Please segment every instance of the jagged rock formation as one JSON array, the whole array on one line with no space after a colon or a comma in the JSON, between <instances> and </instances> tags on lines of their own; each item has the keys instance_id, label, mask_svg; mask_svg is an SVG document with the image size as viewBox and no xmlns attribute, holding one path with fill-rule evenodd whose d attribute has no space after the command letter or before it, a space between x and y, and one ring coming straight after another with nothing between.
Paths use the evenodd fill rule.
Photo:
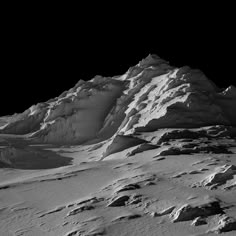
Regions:
<instances>
[{"instance_id":1,"label":"jagged rock formation","mask_svg":"<svg viewBox=\"0 0 236 236\"><path fill-rule=\"evenodd\" d=\"M211 175L207 176L207 178L202 181L202 185L205 186L211 186L211 188L215 188L216 187L227 183L227 181L234 179L235 176L236 178L236 166L232 165L223 165L225 166L218 167ZM227 187L229 187L228 185Z\"/></svg>"},{"instance_id":2,"label":"jagged rock formation","mask_svg":"<svg viewBox=\"0 0 236 236\"><path fill-rule=\"evenodd\" d=\"M199 205L200 206L193 206L186 204L182 206L174 212L171 216L173 218L173 222L177 222L193 220L197 217L204 217L213 215L218 214L222 214L223 212L219 204L220 203L216 201L212 201L212 202L207 203Z\"/></svg>"},{"instance_id":3,"label":"jagged rock formation","mask_svg":"<svg viewBox=\"0 0 236 236\"><path fill-rule=\"evenodd\" d=\"M220 219L217 226L213 229L209 231L212 232L216 232L218 233L227 232L231 231L236 230L236 220L233 218L226 215L223 215Z\"/></svg>"},{"instance_id":4,"label":"jagged rock formation","mask_svg":"<svg viewBox=\"0 0 236 236\"><path fill-rule=\"evenodd\" d=\"M35 142L56 143L81 143L93 140L102 140L107 139L115 135L130 135L138 132L149 131L153 131L164 128L194 128L211 125L220 125L226 127L231 127L236 125L236 114L232 108L236 106L236 88L232 86L223 91L217 88L201 71L187 67L177 68L172 67L165 61L154 55L149 55L146 59L142 60L139 64L129 69L124 75L109 78L105 78L98 76L87 82L81 80L71 89L63 93L58 97L31 107L22 114L17 114L7 119L7 121L2 123L1 133L16 134L28 134Z\"/></svg>"}]
</instances>

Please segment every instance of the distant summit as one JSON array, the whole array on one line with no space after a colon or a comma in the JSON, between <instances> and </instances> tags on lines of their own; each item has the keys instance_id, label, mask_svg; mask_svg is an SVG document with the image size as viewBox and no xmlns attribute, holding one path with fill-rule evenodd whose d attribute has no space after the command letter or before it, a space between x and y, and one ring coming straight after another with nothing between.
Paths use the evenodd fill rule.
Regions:
<instances>
[{"instance_id":1,"label":"distant summit","mask_svg":"<svg viewBox=\"0 0 236 236\"><path fill-rule=\"evenodd\" d=\"M154 54L149 54L147 57L139 62L139 66L144 68L147 67L152 66L156 66L162 64L169 64L168 62L160 58L158 55Z\"/></svg>"}]
</instances>

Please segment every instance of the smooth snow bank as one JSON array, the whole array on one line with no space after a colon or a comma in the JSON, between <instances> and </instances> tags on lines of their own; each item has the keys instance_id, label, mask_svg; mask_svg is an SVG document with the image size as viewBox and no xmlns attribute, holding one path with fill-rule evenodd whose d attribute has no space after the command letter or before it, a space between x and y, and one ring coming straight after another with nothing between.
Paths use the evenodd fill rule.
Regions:
<instances>
[{"instance_id":1,"label":"smooth snow bank","mask_svg":"<svg viewBox=\"0 0 236 236\"><path fill-rule=\"evenodd\" d=\"M98 141L105 140L117 134L126 136L137 132L150 131L154 131L163 128L193 128L212 125L217 125L236 126L236 113L233 111L236 106L236 88L231 86L222 92L200 71L188 67L176 68L170 66L167 62L155 55L149 55L146 59L142 60L139 64L129 69L124 75L108 78L98 76L87 82L81 80L72 88L68 91L63 92L60 96L43 103L33 106L21 114L17 114L9 118L6 124L0 128L1 133L16 134L31 134L31 138L37 142L54 143L81 143L96 140Z\"/></svg>"}]
</instances>

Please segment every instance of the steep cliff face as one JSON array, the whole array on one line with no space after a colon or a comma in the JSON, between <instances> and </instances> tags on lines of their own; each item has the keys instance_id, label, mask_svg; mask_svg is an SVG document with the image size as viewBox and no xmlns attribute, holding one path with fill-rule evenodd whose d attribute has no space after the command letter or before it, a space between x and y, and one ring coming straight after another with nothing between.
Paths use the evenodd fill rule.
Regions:
<instances>
[{"instance_id":1,"label":"steep cliff face","mask_svg":"<svg viewBox=\"0 0 236 236\"><path fill-rule=\"evenodd\" d=\"M154 55L149 55L146 59L142 60L139 64L129 69L124 75L108 78L98 76L89 81L80 81L71 89L63 93L58 97L32 107L23 113L10 118L5 122L1 129L1 133L18 134L28 134L35 142L58 143L81 143L94 140L104 140L119 135L131 135L138 132L154 131L164 128L196 128L204 126L217 125L236 126L236 114L234 110L236 106L236 88L232 86L223 91L216 87L201 71L187 67L177 68L171 66L165 61Z\"/></svg>"}]
</instances>

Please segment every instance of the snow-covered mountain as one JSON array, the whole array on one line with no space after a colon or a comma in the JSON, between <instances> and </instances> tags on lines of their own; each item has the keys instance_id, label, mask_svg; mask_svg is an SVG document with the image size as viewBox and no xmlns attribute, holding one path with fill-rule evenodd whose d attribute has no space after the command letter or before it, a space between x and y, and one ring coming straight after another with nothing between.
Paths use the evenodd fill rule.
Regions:
<instances>
[{"instance_id":1,"label":"snow-covered mountain","mask_svg":"<svg viewBox=\"0 0 236 236\"><path fill-rule=\"evenodd\" d=\"M32 106L23 113L0 118L0 235L33 236L70 236L74 235L89 236L160 235L158 236L173 235L177 236L202 235L216 236L221 233L226 236L235 236L236 222L236 88L232 86L221 90L199 70L187 67L177 68L170 65L165 61L154 55L150 55L122 75L108 78L97 76L89 81L79 81L74 87L49 101Z\"/></svg>"},{"instance_id":2,"label":"snow-covered mountain","mask_svg":"<svg viewBox=\"0 0 236 236\"><path fill-rule=\"evenodd\" d=\"M82 143L94 140L104 140L116 135L130 135L138 132L147 131L153 131L165 128L194 128L213 125L236 126L236 88L231 86L224 90L220 89L199 70L187 67L177 68L171 66L165 61L154 55L149 56L127 71L124 75L106 78L97 76L89 81L80 80L74 87L59 96L44 103L40 103L31 107L23 113L15 115L8 119L7 123L1 129L1 133L16 134L28 134L35 142L56 143Z\"/></svg>"}]
</instances>

